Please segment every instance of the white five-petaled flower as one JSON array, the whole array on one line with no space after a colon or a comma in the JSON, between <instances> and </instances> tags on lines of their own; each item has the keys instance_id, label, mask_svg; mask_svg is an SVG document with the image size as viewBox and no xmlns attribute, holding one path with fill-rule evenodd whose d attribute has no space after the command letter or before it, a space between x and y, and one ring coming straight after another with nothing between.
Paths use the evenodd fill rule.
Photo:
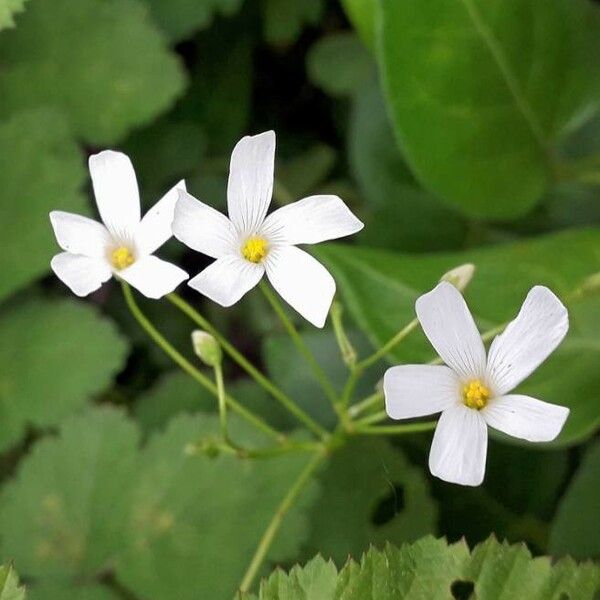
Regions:
<instances>
[{"instance_id":1,"label":"white five-petaled flower","mask_svg":"<svg viewBox=\"0 0 600 600\"><path fill-rule=\"evenodd\" d=\"M179 192L172 232L181 241L191 248L217 260L187 283L191 287L223 306L231 306L258 283L265 273L275 289L295 310L317 327L323 326L335 292L335 283L328 270L309 254L295 246L299 244L312 244L349 235L359 231L363 226L339 197L332 195L312 196L282 207L267 216L273 188L274 176L275 132L269 131L258 135L245 137L237 143L232 153L227 191L227 198L229 218L183 191Z\"/></svg>"},{"instance_id":2,"label":"white five-petaled flower","mask_svg":"<svg viewBox=\"0 0 600 600\"><path fill-rule=\"evenodd\" d=\"M89 167L97 205L103 224L86 217L61 211L50 212L50 218L58 244L65 251L54 256L51 262L51 266L56 275L78 296L85 296L96 290L114 274L134 287L147 297L156 299L172 291L189 275L178 267L153 256L154 252L172 236L171 226L178 190L186 190L183 180L174 187L141 218L139 193L135 173L129 158L121 153L108 150L89 157Z\"/></svg>"},{"instance_id":3,"label":"white five-petaled flower","mask_svg":"<svg viewBox=\"0 0 600 600\"><path fill-rule=\"evenodd\" d=\"M512 436L534 442L551 441L559 434L569 413L568 408L544 402L525 395L509 393L532 372L554 351L568 331L568 311L547 287L537 286L530 290L517 316L493 342L486 357L485 348L474 321L460 292L450 283L442 282L435 289L419 298L416 303L417 316L427 337L447 366L419 365L403 365L390 368L383 379L387 414L394 419L407 419L441 412L430 451L429 466L432 474L446 481L473 486L480 485L484 477L487 449L487 425Z\"/></svg>"}]
</instances>

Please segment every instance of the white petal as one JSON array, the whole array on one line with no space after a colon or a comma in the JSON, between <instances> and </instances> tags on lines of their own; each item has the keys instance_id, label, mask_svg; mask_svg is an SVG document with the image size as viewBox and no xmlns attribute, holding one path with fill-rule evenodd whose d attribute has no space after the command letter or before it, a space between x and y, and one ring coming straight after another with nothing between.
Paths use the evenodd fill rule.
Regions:
<instances>
[{"instance_id":1,"label":"white petal","mask_svg":"<svg viewBox=\"0 0 600 600\"><path fill-rule=\"evenodd\" d=\"M179 198L176 204L172 228L174 236L190 248L214 258L237 252L237 236L232 224L227 217L209 206L197 200L186 191L179 191Z\"/></svg>"},{"instance_id":2,"label":"white petal","mask_svg":"<svg viewBox=\"0 0 600 600\"><path fill-rule=\"evenodd\" d=\"M175 265L171 263L164 261L154 256L145 256L140 259L135 261L130 267L118 272L118 276L124 280L148 298L157 299L171 292L183 281L188 278L187 273Z\"/></svg>"},{"instance_id":3,"label":"white petal","mask_svg":"<svg viewBox=\"0 0 600 600\"><path fill-rule=\"evenodd\" d=\"M95 196L99 212L104 223L113 234L118 237L126 237L134 232L140 221L140 206L139 193L135 173L130 160L124 153L107 150L89 157L89 167Z\"/></svg>"},{"instance_id":4,"label":"white petal","mask_svg":"<svg viewBox=\"0 0 600 600\"><path fill-rule=\"evenodd\" d=\"M101 258L91 257L64 252L54 256L51 261L51 267L58 278L70 288L72 292L81 297L86 296L97 289L112 276L112 271L107 261Z\"/></svg>"},{"instance_id":5,"label":"white petal","mask_svg":"<svg viewBox=\"0 0 600 600\"><path fill-rule=\"evenodd\" d=\"M492 400L481 412L488 425L514 437L534 442L544 442L553 440L558 436L570 412L568 408L562 406L544 402L525 395L512 394L499 397Z\"/></svg>"},{"instance_id":6,"label":"white petal","mask_svg":"<svg viewBox=\"0 0 600 600\"><path fill-rule=\"evenodd\" d=\"M350 235L359 231L364 227L363 223L356 217L339 197L332 195L319 195L306 198L279 208L267 217L262 229L270 238L275 239L283 243L294 245L301 244L313 244Z\"/></svg>"},{"instance_id":7,"label":"white petal","mask_svg":"<svg viewBox=\"0 0 600 600\"><path fill-rule=\"evenodd\" d=\"M326 268L309 254L293 246L275 247L267 256L266 265L266 270L269 280L275 289L297 312L314 325L319 328L323 327L332 302L336 287L334 279Z\"/></svg>"},{"instance_id":8,"label":"white petal","mask_svg":"<svg viewBox=\"0 0 600 600\"><path fill-rule=\"evenodd\" d=\"M110 234L104 225L86 217L75 214L59 211L52 211L49 216L58 243L62 249L73 254L79 254L90 257L105 257L112 239Z\"/></svg>"},{"instance_id":9,"label":"white petal","mask_svg":"<svg viewBox=\"0 0 600 600\"><path fill-rule=\"evenodd\" d=\"M488 379L496 395L502 395L513 389L536 369L556 348L567 333L569 324L567 310L558 298L547 287L535 286L528 294L516 318L508 325L503 333L495 338L490 348L488 358Z\"/></svg>"},{"instance_id":10,"label":"white petal","mask_svg":"<svg viewBox=\"0 0 600 600\"><path fill-rule=\"evenodd\" d=\"M407 419L429 415L443 411L460 400L460 383L453 370L445 366L419 365L400 365L388 369L384 376L384 390L386 410L388 415L393 419Z\"/></svg>"},{"instance_id":11,"label":"white petal","mask_svg":"<svg viewBox=\"0 0 600 600\"><path fill-rule=\"evenodd\" d=\"M264 266L252 263L240 257L229 255L220 258L187 283L188 285L222 306L227 307L234 304L259 282L264 273Z\"/></svg>"},{"instance_id":12,"label":"white petal","mask_svg":"<svg viewBox=\"0 0 600 600\"><path fill-rule=\"evenodd\" d=\"M430 292L420 297L416 302L416 310L418 318L427 337L445 363L449 366L464 379L482 378L485 372L486 359L485 350L483 343L472 316L461 293L451 283L441 282Z\"/></svg>"},{"instance_id":13,"label":"white petal","mask_svg":"<svg viewBox=\"0 0 600 600\"><path fill-rule=\"evenodd\" d=\"M431 473L442 480L463 485L474 486L480 485L484 479L487 449L487 429L485 421L479 411L469 408L462 404L456 404L443 412L438 422L430 452L429 465Z\"/></svg>"},{"instance_id":14,"label":"white petal","mask_svg":"<svg viewBox=\"0 0 600 600\"><path fill-rule=\"evenodd\" d=\"M172 225L174 217L175 205L178 199L178 190L186 191L185 181L181 180L172 188L145 214L140 223L136 237L136 245L139 251L143 255L152 254L173 236Z\"/></svg>"},{"instance_id":15,"label":"white petal","mask_svg":"<svg viewBox=\"0 0 600 600\"><path fill-rule=\"evenodd\" d=\"M274 173L275 135L274 131L268 131L261 134L242 138L236 145L232 153L231 159L227 193L229 218L241 234L252 234L262 223L267 212L272 196Z\"/></svg>"}]
</instances>

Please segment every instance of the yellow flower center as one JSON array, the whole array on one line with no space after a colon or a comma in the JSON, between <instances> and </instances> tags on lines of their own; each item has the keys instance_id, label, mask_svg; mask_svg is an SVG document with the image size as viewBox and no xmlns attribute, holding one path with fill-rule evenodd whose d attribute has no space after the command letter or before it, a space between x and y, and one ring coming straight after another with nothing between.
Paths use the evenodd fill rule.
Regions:
<instances>
[{"instance_id":1,"label":"yellow flower center","mask_svg":"<svg viewBox=\"0 0 600 600\"><path fill-rule=\"evenodd\" d=\"M242 248L242 254L246 260L255 263L261 262L266 256L268 252L268 243L264 238L258 237L248 238Z\"/></svg>"},{"instance_id":2,"label":"yellow flower center","mask_svg":"<svg viewBox=\"0 0 600 600\"><path fill-rule=\"evenodd\" d=\"M114 250L111 255L111 263L116 269L121 270L126 268L133 264L135 260L134 256L132 252L129 248L125 246L121 246Z\"/></svg>"},{"instance_id":3,"label":"yellow flower center","mask_svg":"<svg viewBox=\"0 0 600 600\"><path fill-rule=\"evenodd\" d=\"M485 407L491 395L489 390L480 380L476 379L467 383L463 388L463 401L466 406L473 409L479 410Z\"/></svg>"}]
</instances>

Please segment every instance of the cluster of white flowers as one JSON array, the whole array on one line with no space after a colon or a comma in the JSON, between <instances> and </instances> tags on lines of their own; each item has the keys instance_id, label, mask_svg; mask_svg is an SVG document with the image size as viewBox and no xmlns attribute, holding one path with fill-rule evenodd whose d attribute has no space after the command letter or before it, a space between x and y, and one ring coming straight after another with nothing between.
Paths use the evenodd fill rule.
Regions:
<instances>
[{"instance_id":1,"label":"cluster of white flowers","mask_svg":"<svg viewBox=\"0 0 600 600\"><path fill-rule=\"evenodd\" d=\"M63 250L50 261L53 271L77 296L86 296L115 275L151 298L162 298L189 277L184 270L153 255L172 235L191 248L216 260L188 282L189 286L223 306L234 305L266 275L272 286L296 311L318 328L324 325L335 291L335 282L325 267L310 255L297 247L351 235L364 227L337 195L314 195L282 207L267 215L272 196L274 177L275 134L271 131L241 139L232 152L227 192L228 217L192 197L181 180L142 219L136 175L127 155L109 150L90 157L89 166L101 223L76 214L54 211L49 214L57 241ZM537 286L530 291L516 319L493 341L488 354L460 291L446 280L416 301L416 312L425 334L447 366L403 365L391 368L385 373L384 388L387 414L394 419L409 419L441 412L430 454L430 472L444 480L467 485L479 485L484 478L488 425L515 437L537 442L552 440L558 435L570 410L523 395L509 393L550 355L563 339L569 326L566 308L548 288Z\"/></svg>"}]
</instances>

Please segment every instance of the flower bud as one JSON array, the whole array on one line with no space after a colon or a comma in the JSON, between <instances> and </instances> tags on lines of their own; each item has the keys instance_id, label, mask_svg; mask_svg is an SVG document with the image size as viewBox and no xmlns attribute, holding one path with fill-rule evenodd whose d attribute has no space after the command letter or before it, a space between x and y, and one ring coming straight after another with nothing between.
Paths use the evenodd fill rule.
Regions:
<instances>
[{"instance_id":1,"label":"flower bud","mask_svg":"<svg viewBox=\"0 0 600 600\"><path fill-rule=\"evenodd\" d=\"M446 281L454 285L461 292L465 289L470 282L475 272L475 266L470 263L466 263L457 267L456 267L447 272L441 277L440 281Z\"/></svg>"},{"instance_id":2,"label":"flower bud","mask_svg":"<svg viewBox=\"0 0 600 600\"><path fill-rule=\"evenodd\" d=\"M192 342L195 354L207 365L213 367L220 365L222 358L222 353L220 345L216 339L210 334L201 330L196 330L192 332Z\"/></svg>"}]
</instances>

